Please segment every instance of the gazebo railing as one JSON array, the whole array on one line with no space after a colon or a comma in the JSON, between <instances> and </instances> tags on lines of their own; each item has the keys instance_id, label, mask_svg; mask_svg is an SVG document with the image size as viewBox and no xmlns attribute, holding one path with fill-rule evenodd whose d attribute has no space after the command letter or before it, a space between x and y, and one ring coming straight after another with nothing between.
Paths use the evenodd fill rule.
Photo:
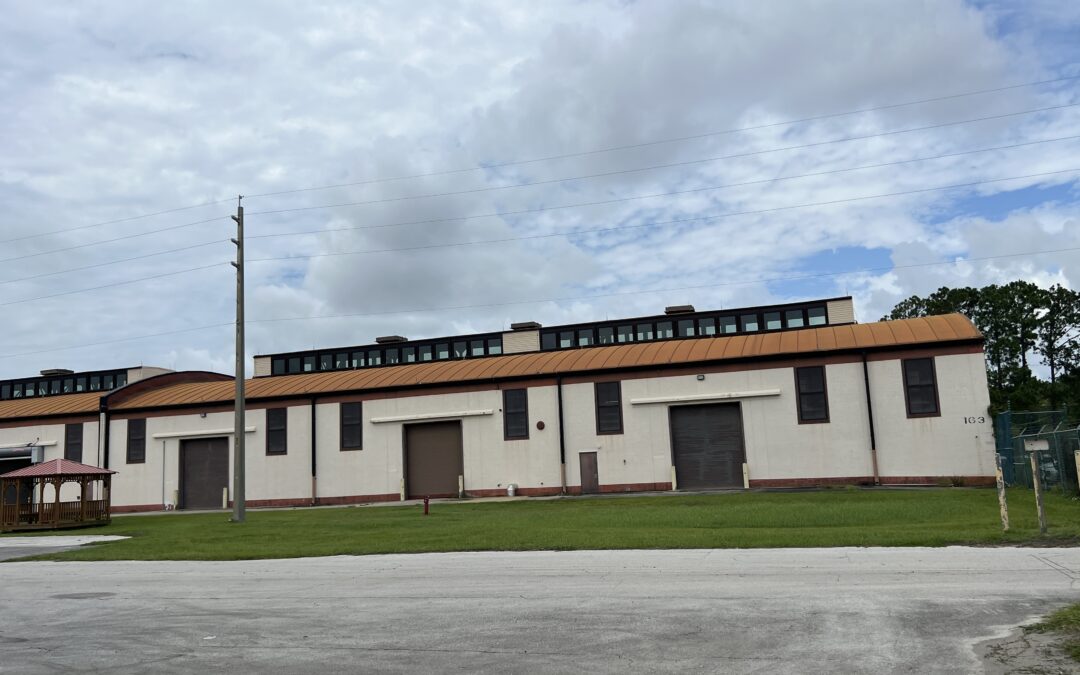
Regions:
<instances>
[{"instance_id":1,"label":"gazebo railing","mask_svg":"<svg viewBox=\"0 0 1080 675\"><path fill-rule=\"evenodd\" d=\"M109 500L96 500L41 503L5 504L0 505L0 525L7 527L23 525L48 527L55 525L73 524L109 520Z\"/></svg>"}]
</instances>

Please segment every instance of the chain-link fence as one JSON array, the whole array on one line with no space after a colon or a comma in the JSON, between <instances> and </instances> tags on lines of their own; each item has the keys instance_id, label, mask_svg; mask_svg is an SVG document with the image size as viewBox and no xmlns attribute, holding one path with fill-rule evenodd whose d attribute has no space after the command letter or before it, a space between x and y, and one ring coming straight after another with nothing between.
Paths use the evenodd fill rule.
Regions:
<instances>
[{"instance_id":1,"label":"chain-link fence","mask_svg":"<svg viewBox=\"0 0 1080 675\"><path fill-rule=\"evenodd\" d=\"M1048 450L1039 452L1039 468L1041 481L1045 489L1059 490L1066 494L1079 494L1076 453L1080 448L1080 419L1070 417L1069 411L1007 411L995 417L996 450L1002 457L1003 472L1006 483L1010 485L1033 487L1030 457L1024 446L1025 440L1047 440Z\"/></svg>"}]
</instances>

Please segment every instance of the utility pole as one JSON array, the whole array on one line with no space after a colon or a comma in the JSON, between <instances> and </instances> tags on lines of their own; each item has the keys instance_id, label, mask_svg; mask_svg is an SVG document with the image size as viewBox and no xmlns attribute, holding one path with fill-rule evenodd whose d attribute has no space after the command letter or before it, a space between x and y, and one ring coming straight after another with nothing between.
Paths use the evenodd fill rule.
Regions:
<instances>
[{"instance_id":1,"label":"utility pole","mask_svg":"<svg viewBox=\"0 0 1080 675\"><path fill-rule=\"evenodd\" d=\"M243 197L239 194L238 199L237 214L231 218L237 223L237 237L230 240L237 246L237 259L232 264L236 269L236 325L235 348L235 390L233 511L231 521L243 524L246 518L245 489L245 331L244 309L245 305L244 280L244 209L241 203Z\"/></svg>"}]
</instances>

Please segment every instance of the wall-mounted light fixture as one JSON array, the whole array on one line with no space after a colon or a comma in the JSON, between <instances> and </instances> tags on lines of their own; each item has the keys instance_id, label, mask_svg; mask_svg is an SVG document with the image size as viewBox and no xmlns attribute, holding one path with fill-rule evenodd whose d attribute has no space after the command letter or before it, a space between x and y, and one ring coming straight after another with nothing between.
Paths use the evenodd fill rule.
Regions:
<instances>
[{"instance_id":1,"label":"wall-mounted light fixture","mask_svg":"<svg viewBox=\"0 0 1080 675\"><path fill-rule=\"evenodd\" d=\"M697 380L700 381L704 381L705 379L705 375L703 374L698 374L697 376Z\"/></svg>"}]
</instances>

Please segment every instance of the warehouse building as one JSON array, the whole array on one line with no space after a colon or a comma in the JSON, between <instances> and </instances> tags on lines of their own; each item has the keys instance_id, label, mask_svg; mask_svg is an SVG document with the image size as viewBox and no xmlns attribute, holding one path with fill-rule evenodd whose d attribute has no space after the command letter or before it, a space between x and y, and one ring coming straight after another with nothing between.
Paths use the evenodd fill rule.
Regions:
<instances>
[{"instance_id":1,"label":"warehouse building","mask_svg":"<svg viewBox=\"0 0 1080 675\"><path fill-rule=\"evenodd\" d=\"M366 345L256 356L255 377L247 382L247 500L253 506L361 503L433 496L551 495L608 492L857 484L985 484L993 482L994 450L981 336L965 316L952 315L866 324L855 324L851 298L710 312L671 306L662 315L552 327L523 322L504 332L419 340L389 335ZM234 383L230 376L203 372L160 372L149 377L127 370L122 385L114 374L111 390L74 390L82 374L60 373L60 386L35 381L32 397L0 399L0 448L40 447L44 460L65 457L115 470L111 499L116 511L219 508L227 502L231 483ZM68 392L63 377L75 378Z\"/></svg>"}]
</instances>

